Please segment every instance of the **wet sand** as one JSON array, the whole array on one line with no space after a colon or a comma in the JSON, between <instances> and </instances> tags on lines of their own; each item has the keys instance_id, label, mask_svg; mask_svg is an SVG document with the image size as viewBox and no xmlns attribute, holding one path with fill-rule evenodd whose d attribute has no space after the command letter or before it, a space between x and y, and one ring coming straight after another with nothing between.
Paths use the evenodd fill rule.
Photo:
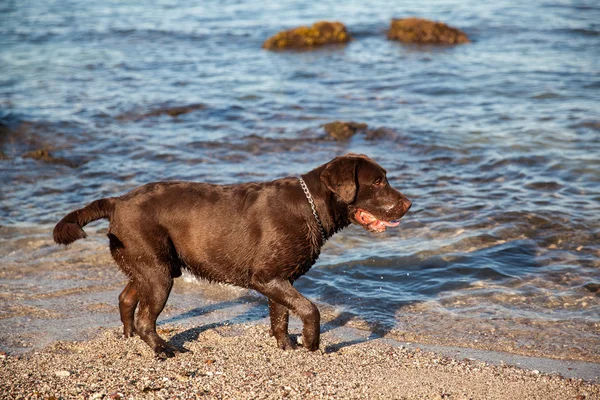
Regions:
<instances>
[{"instance_id":1,"label":"wet sand","mask_svg":"<svg viewBox=\"0 0 600 400\"><path fill-rule=\"evenodd\" d=\"M600 399L600 385L579 379L546 374L537 370L527 370L505 365L495 365L472 359L456 359L438 352L426 351L416 347L399 346L383 339L368 340L352 338L330 331L324 334L320 349L312 354L302 349L287 352L277 349L264 324L235 324L226 326L204 325L193 329L167 325L160 327L160 333L175 345L182 346L191 351L166 360L156 359L149 348L138 338L123 339L116 328L106 329L96 338L83 342L58 342L42 350L20 356L1 355L0 360L0 398L219 398L228 399L309 398L481 399Z\"/></svg>"}]
</instances>

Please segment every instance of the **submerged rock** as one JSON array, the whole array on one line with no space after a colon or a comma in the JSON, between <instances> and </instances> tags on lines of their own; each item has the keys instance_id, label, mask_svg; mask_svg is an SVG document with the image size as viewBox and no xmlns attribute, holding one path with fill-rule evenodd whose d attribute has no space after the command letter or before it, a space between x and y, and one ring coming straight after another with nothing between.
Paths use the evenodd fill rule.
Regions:
<instances>
[{"instance_id":1,"label":"submerged rock","mask_svg":"<svg viewBox=\"0 0 600 400\"><path fill-rule=\"evenodd\" d=\"M266 40L262 47L269 50L298 49L305 49L328 44L345 43L350 41L351 37L347 31L345 25L339 22L333 22L322 21L314 23L311 27L303 26L285 31L280 32Z\"/></svg>"},{"instance_id":2,"label":"submerged rock","mask_svg":"<svg viewBox=\"0 0 600 400\"><path fill-rule=\"evenodd\" d=\"M368 124L352 122L335 121L330 123L323 125L323 127L328 135L337 140L344 140L349 138L353 136L357 131L366 130L368 126L366 125Z\"/></svg>"},{"instance_id":3,"label":"submerged rock","mask_svg":"<svg viewBox=\"0 0 600 400\"><path fill-rule=\"evenodd\" d=\"M146 118L154 117L164 115L168 115L175 118L181 115L204 109L206 106L201 103L197 103L193 104L181 106L168 107L170 106L161 107L154 109L144 113L136 113L134 112L122 114L116 117L118 120L125 121L137 121L142 120Z\"/></svg>"},{"instance_id":4,"label":"submerged rock","mask_svg":"<svg viewBox=\"0 0 600 400\"><path fill-rule=\"evenodd\" d=\"M397 132L391 129L383 127L372 129L368 129L365 133L365 139L368 140L392 139L397 137Z\"/></svg>"},{"instance_id":5,"label":"submerged rock","mask_svg":"<svg viewBox=\"0 0 600 400\"><path fill-rule=\"evenodd\" d=\"M5 135L8 135L9 131L10 131L9 126L5 124L1 121L0 122L0 138Z\"/></svg>"},{"instance_id":6,"label":"submerged rock","mask_svg":"<svg viewBox=\"0 0 600 400\"><path fill-rule=\"evenodd\" d=\"M156 110L149 114L149 116L156 115L166 114L172 117L176 117L180 115L189 113L198 110L205 108L204 104L191 104L193 105L182 106Z\"/></svg>"},{"instance_id":7,"label":"submerged rock","mask_svg":"<svg viewBox=\"0 0 600 400\"><path fill-rule=\"evenodd\" d=\"M38 160L46 161L51 159L53 158L50 154L49 150L45 149L39 149L37 150L31 151L24 154L23 155L24 158L30 158Z\"/></svg>"},{"instance_id":8,"label":"submerged rock","mask_svg":"<svg viewBox=\"0 0 600 400\"><path fill-rule=\"evenodd\" d=\"M79 164L73 161L62 158L52 156L49 150L45 148L42 148L23 154L23 158L29 158L48 163L55 164L64 165L72 168L76 168Z\"/></svg>"},{"instance_id":9,"label":"submerged rock","mask_svg":"<svg viewBox=\"0 0 600 400\"><path fill-rule=\"evenodd\" d=\"M600 295L600 284L596 283L589 283L583 286L583 287L590 292L597 294L595 295Z\"/></svg>"},{"instance_id":10,"label":"submerged rock","mask_svg":"<svg viewBox=\"0 0 600 400\"><path fill-rule=\"evenodd\" d=\"M469 43L470 41L466 34L458 29L451 27L444 23L417 18L407 18L403 19L393 19L386 37L391 40L397 40L404 43L427 44L458 44Z\"/></svg>"}]
</instances>

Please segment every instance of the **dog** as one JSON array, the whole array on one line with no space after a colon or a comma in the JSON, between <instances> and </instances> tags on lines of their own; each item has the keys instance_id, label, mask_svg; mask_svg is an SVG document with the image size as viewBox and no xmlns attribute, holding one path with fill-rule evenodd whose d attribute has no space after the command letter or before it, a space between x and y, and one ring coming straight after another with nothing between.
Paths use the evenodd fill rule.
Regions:
<instances>
[{"instance_id":1,"label":"dog","mask_svg":"<svg viewBox=\"0 0 600 400\"><path fill-rule=\"evenodd\" d=\"M270 311L271 334L281 349L291 349L295 347L288 334L289 311L295 313L303 322L303 346L310 351L318 350L320 339L320 314L318 308L293 287L293 283L310 269L319 256L321 247L335 233L353 223L373 232L381 232L399 225L399 220L411 207L411 201L389 185L385 169L365 155L347 154L318 167L300 177L288 177L268 182L227 185L175 181L148 183L122 196L100 199L65 216L54 228L53 237L57 244L67 245L86 236L82 227L95 220L106 218L110 221L108 233L110 251L119 268L128 276L129 282L119 296L119 309L125 338L137 334L161 357L171 357L182 351L161 338L156 331L156 321L165 306L175 278L185 270L200 278L253 289L267 297Z\"/></svg>"}]
</instances>

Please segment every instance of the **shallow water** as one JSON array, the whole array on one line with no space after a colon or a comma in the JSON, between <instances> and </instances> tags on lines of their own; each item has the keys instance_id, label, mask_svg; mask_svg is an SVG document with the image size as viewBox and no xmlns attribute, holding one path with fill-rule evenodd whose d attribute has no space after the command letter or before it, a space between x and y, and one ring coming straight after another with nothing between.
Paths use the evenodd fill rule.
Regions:
<instances>
[{"instance_id":1,"label":"shallow water","mask_svg":"<svg viewBox=\"0 0 600 400\"><path fill-rule=\"evenodd\" d=\"M0 347L11 352L30 349L55 339L76 338L94 327L119 324L115 298L125 282L108 255L105 222L88 226L89 239L62 250L51 242L51 228L64 214L97 198L119 195L145 182L173 179L233 183L298 175L348 151L368 154L388 170L391 184L407 195L414 204L399 228L377 236L353 226L334 237L324 248L319 262L296 284L303 293L319 302L333 322L352 324L400 338L600 361L600 298L595 285L600 284L600 36L600 8L595 2L535 1L516 5L512 2L439 1L420 4L374 1L361 5L348 1L309 5L304 2L203 2L192 7L183 2L69 2L8 2L0 4L0 170L3 181L0 206ZM262 318L267 308L255 293L188 281L179 281L161 321L181 322L204 311L232 308L239 318ZM276 31L322 19L343 20L356 40L344 47L331 47L309 52L268 52L260 49L262 42ZM391 18L414 15L447 22L464 29L474 42L457 47L416 47L385 40L385 31ZM341 142L327 138L321 125L336 120L367 122L371 131ZM24 155L43 147L51 156L39 161ZM189 107L188 112L174 117L172 107Z\"/></svg>"}]
</instances>

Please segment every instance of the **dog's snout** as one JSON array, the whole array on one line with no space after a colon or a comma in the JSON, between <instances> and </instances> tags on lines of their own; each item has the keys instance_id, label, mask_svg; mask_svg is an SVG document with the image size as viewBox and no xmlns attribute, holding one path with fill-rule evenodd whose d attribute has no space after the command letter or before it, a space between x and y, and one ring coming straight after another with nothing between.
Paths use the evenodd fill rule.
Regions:
<instances>
[{"instance_id":1,"label":"dog's snout","mask_svg":"<svg viewBox=\"0 0 600 400\"><path fill-rule=\"evenodd\" d=\"M400 193L400 198L398 199L393 207L393 211L398 214L400 218L406 214L412 206L412 202L405 196Z\"/></svg>"},{"instance_id":2,"label":"dog's snout","mask_svg":"<svg viewBox=\"0 0 600 400\"><path fill-rule=\"evenodd\" d=\"M407 213L412 206L412 202L405 196L402 193L401 196L398 206L398 207L401 211L403 215Z\"/></svg>"},{"instance_id":3,"label":"dog's snout","mask_svg":"<svg viewBox=\"0 0 600 400\"><path fill-rule=\"evenodd\" d=\"M404 198L401 206L403 215L407 213L412 206L412 202L409 199L405 198Z\"/></svg>"}]
</instances>

